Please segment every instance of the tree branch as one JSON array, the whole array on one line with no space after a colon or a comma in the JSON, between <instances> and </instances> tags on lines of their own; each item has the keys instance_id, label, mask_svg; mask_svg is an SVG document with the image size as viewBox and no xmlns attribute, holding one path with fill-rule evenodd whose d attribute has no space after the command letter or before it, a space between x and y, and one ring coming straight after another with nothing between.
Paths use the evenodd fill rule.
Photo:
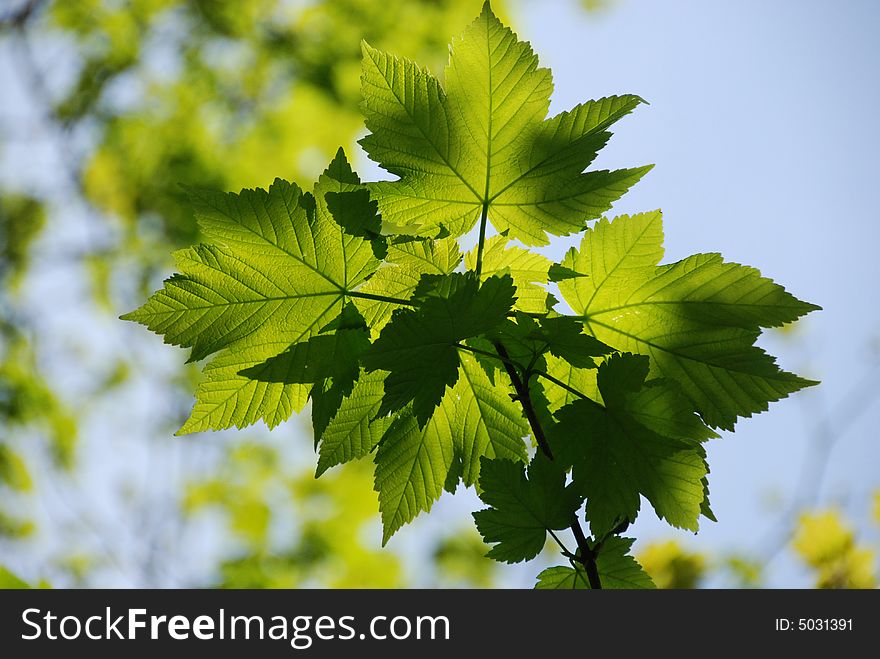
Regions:
<instances>
[{"instance_id":1,"label":"tree branch","mask_svg":"<svg viewBox=\"0 0 880 659\"><path fill-rule=\"evenodd\" d=\"M508 375L540 449L549 459L553 460L553 454L534 407L526 379L522 378L516 369L506 349L500 341L495 341L493 344L502 360Z\"/></svg>"},{"instance_id":2,"label":"tree branch","mask_svg":"<svg viewBox=\"0 0 880 659\"><path fill-rule=\"evenodd\" d=\"M29 0L16 10L14 10L0 16L0 31L10 29L21 30L35 13L41 3L41 0Z\"/></svg>"},{"instance_id":3,"label":"tree branch","mask_svg":"<svg viewBox=\"0 0 880 659\"><path fill-rule=\"evenodd\" d=\"M548 459L553 460L553 454L541 425L529 391L528 380L533 373L526 373L522 377L516 368L503 344L499 341L495 341L493 345L502 361L540 449ZM596 561L596 551L590 548L589 543L576 517L570 527L578 544L579 554L573 557L584 566L591 589L602 589L601 582Z\"/></svg>"},{"instance_id":4,"label":"tree branch","mask_svg":"<svg viewBox=\"0 0 880 659\"><path fill-rule=\"evenodd\" d=\"M576 539L580 552L578 559L584 567L586 572L591 589L602 589L601 580L598 571L596 560L598 547L595 549L591 549L578 520L576 518L572 523L570 527Z\"/></svg>"}]
</instances>

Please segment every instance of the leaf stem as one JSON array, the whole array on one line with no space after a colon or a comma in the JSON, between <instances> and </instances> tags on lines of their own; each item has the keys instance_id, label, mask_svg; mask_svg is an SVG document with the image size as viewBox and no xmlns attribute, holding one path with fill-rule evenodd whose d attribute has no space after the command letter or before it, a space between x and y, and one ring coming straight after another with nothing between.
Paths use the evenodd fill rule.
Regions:
<instances>
[{"instance_id":1,"label":"leaf stem","mask_svg":"<svg viewBox=\"0 0 880 659\"><path fill-rule=\"evenodd\" d=\"M508 359L506 360L498 354L469 346L465 344L457 343L454 347L474 354L484 356L488 358L497 360L507 365L513 366L515 369L516 365L513 361Z\"/></svg>"},{"instance_id":2,"label":"leaf stem","mask_svg":"<svg viewBox=\"0 0 880 659\"><path fill-rule=\"evenodd\" d=\"M549 534L557 544L560 548L562 552L565 557L571 560L577 560L577 556L570 551L554 532L552 529L547 529Z\"/></svg>"},{"instance_id":3,"label":"leaf stem","mask_svg":"<svg viewBox=\"0 0 880 659\"><path fill-rule=\"evenodd\" d=\"M477 250L476 264L475 271L477 281L480 281L482 270L482 265L487 226L488 210L489 205L488 200L483 202L481 212L479 232L479 238Z\"/></svg>"},{"instance_id":4,"label":"leaf stem","mask_svg":"<svg viewBox=\"0 0 880 659\"><path fill-rule=\"evenodd\" d=\"M376 294L358 291L345 291L344 295L357 298L366 299L383 302L414 307L415 305L412 301Z\"/></svg>"},{"instance_id":5,"label":"leaf stem","mask_svg":"<svg viewBox=\"0 0 880 659\"><path fill-rule=\"evenodd\" d=\"M547 380L573 394L583 399L591 400L587 395L545 372L538 370L533 371L533 373L538 376Z\"/></svg>"}]
</instances>

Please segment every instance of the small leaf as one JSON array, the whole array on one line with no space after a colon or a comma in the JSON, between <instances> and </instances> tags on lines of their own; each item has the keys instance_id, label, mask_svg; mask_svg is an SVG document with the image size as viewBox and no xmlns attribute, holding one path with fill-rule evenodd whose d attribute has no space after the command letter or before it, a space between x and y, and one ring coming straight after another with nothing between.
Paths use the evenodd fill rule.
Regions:
<instances>
[{"instance_id":1,"label":"small leaf","mask_svg":"<svg viewBox=\"0 0 880 659\"><path fill-rule=\"evenodd\" d=\"M603 589L652 589L657 588L650 577L629 553L634 540L613 536L603 543L596 560L600 581ZM548 568L539 574L535 589L590 589L589 581L582 565L577 562L574 567L561 566Z\"/></svg>"},{"instance_id":2,"label":"small leaf","mask_svg":"<svg viewBox=\"0 0 880 659\"><path fill-rule=\"evenodd\" d=\"M587 275L577 272L560 264L553 263L548 270L548 280L552 282L558 282L573 278L586 277Z\"/></svg>"},{"instance_id":3,"label":"small leaf","mask_svg":"<svg viewBox=\"0 0 880 659\"><path fill-rule=\"evenodd\" d=\"M399 410L412 401L414 416L423 427L443 396L447 387L454 385L458 377L459 358L456 344L466 339L492 330L504 320L514 301L514 288L510 276L491 278L479 286L474 278L454 273L445 277L423 278L413 295L422 301L416 309L398 310L364 358L364 366L369 370L381 369L390 372L385 381L385 394L380 415Z\"/></svg>"},{"instance_id":4,"label":"small leaf","mask_svg":"<svg viewBox=\"0 0 880 659\"><path fill-rule=\"evenodd\" d=\"M699 443L707 434L699 429L691 440L679 436L678 430L698 421L691 410L674 412L682 418L666 419L650 428L640 423L639 397L648 368L644 357L625 354L613 356L599 368L598 383L606 407L588 399L578 399L557 411L555 415L559 422L550 433L555 455L564 465L573 465L573 478L588 498L587 513L594 536L600 537L612 529L621 518L634 522L640 506L640 494L648 499L659 516L675 526L696 531L704 495L703 480L707 473L703 451ZM660 387L661 383L655 381L649 386ZM670 428L677 432L659 433Z\"/></svg>"},{"instance_id":5,"label":"small leaf","mask_svg":"<svg viewBox=\"0 0 880 659\"><path fill-rule=\"evenodd\" d=\"M539 452L528 467L528 480L522 464L507 460L483 458L480 480L482 491L481 498L490 508L473 513L477 528L487 543L497 543L486 555L499 561L513 563L534 558L543 548L548 530L566 529L575 521L575 512L580 506L581 500L574 487L565 485L565 472Z\"/></svg>"}]
</instances>

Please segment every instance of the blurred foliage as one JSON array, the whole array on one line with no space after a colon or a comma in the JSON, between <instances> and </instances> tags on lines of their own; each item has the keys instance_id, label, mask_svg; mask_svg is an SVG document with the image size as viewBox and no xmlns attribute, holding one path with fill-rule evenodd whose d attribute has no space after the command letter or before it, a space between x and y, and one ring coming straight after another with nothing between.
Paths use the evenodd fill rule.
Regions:
<instances>
[{"instance_id":1,"label":"blurred foliage","mask_svg":"<svg viewBox=\"0 0 880 659\"><path fill-rule=\"evenodd\" d=\"M851 524L839 511L832 509L801 513L788 547L808 568L815 587L822 589L878 589L878 559L880 547L871 547L867 542L859 542ZM764 579L762 562L755 556L740 554L719 557L686 549L676 540L648 543L638 554L637 558L659 588L695 588L703 586L711 578L718 578L740 588L761 587ZM873 521L880 526L880 490L873 495Z\"/></svg>"},{"instance_id":2,"label":"blurred foliage","mask_svg":"<svg viewBox=\"0 0 880 659\"><path fill-rule=\"evenodd\" d=\"M352 469L329 474L327 479L316 480L311 471L290 474L285 472L277 451L265 445L249 442L231 446L219 472L206 479L188 484L182 509L192 515L210 508L219 508L238 547L232 550L234 557L222 561L218 586L232 588L325 586L336 587L393 587L401 585L399 560L393 554L380 550L376 542L369 543L366 531L373 525L378 509L376 496L364 497L362 493L371 489L371 473L358 464L352 465ZM298 526L280 540L271 536L272 521L285 516Z\"/></svg>"},{"instance_id":3,"label":"blurred foliage","mask_svg":"<svg viewBox=\"0 0 880 659\"><path fill-rule=\"evenodd\" d=\"M51 587L46 581L41 580L35 587L20 578L15 574L4 566L0 564L0 589L28 589L35 588L46 589Z\"/></svg>"},{"instance_id":4,"label":"blurred foliage","mask_svg":"<svg viewBox=\"0 0 880 659\"><path fill-rule=\"evenodd\" d=\"M375 518L378 512L377 494L371 492L372 471L363 460L337 468L316 479L311 469L289 473L276 449L254 442L231 445L221 470L205 479L192 481L186 489L182 508L193 517L214 510L221 513L235 542L228 557L221 562L215 587L232 588L289 588L306 587L373 588L404 587L407 583L402 564L395 554L379 547ZM487 549L471 526L450 529L440 540L434 553L436 564L435 585L466 587L491 585L494 571L490 562L482 559ZM296 526L279 536L272 530L292 520Z\"/></svg>"},{"instance_id":5,"label":"blurred foliage","mask_svg":"<svg viewBox=\"0 0 880 659\"><path fill-rule=\"evenodd\" d=\"M4 489L19 492L31 492L33 485L30 469L13 436L19 432L35 432L47 438L52 456L58 466L69 467L72 463L76 429L76 421L55 394L47 381L38 374L35 354L27 333L27 325L15 316L15 302L29 267L31 246L46 223L46 212L43 204L36 198L16 193L0 194L0 496ZM34 530L34 523L14 512L0 508L0 538L27 538Z\"/></svg>"},{"instance_id":6,"label":"blurred foliage","mask_svg":"<svg viewBox=\"0 0 880 659\"><path fill-rule=\"evenodd\" d=\"M16 516L0 510L0 539L6 539L11 540L28 538L35 532L35 525L33 521Z\"/></svg>"},{"instance_id":7,"label":"blurred foliage","mask_svg":"<svg viewBox=\"0 0 880 659\"><path fill-rule=\"evenodd\" d=\"M35 198L18 194L4 194L0 199L0 277L7 288L14 292L18 289L22 278L29 264L29 250L32 243L46 223L46 212L41 202Z\"/></svg>"},{"instance_id":8,"label":"blurred foliage","mask_svg":"<svg viewBox=\"0 0 880 659\"><path fill-rule=\"evenodd\" d=\"M855 533L839 511L828 510L804 514L800 517L792 546L797 555L814 571L816 588L831 589L858 588L862 589L878 587L877 574L877 551L856 541Z\"/></svg>"},{"instance_id":9,"label":"blurred foliage","mask_svg":"<svg viewBox=\"0 0 880 659\"><path fill-rule=\"evenodd\" d=\"M0 445L9 457L9 461L15 460L19 472L27 472L26 464L13 450L10 435L15 429L35 429L48 438L51 454L57 464L65 468L72 466L77 430L77 424L74 415L58 398L48 382L38 375L37 359L32 342L14 325L0 321L0 418L4 422L0 437ZM5 480L0 475L0 483Z\"/></svg>"},{"instance_id":10,"label":"blurred foliage","mask_svg":"<svg viewBox=\"0 0 880 659\"><path fill-rule=\"evenodd\" d=\"M438 577L432 585L436 587L474 587L485 588L492 587L497 576L497 562L486 560L487 546L473 526L468 525L462 528L455 529L438 543L433 555Z\"/></svg>"},{"instance_id":11,"label":"blurred foliage","mask_svg":"<svg viewBox=\"0 0 880 659\"><path fill-rule=\"evenodd\" d=\"M706 558L701 554L689 551L673 540L664 542L652 543L638 554L637 560L651 577L657 587L663 589L692 589L698 587L706 572Z\"/></svg>"},{"instance_id":12,"label":"blurred foliage","mask_svg":"<svg viewBox=\"0 0 880 659\"><path fill-rule=\"evenodd\" d=\"M589 12L596 12L605 11L611 8L615 4L617 0L580 0L580 3L583 9Z\"/></svg>"},{"instance_id":13,"label":"blurred foliage","mask_svg":"<svg viewBox=\"0 0 880 659\"><path fill-rule=\"evenodd\" d=\"M721 571L724 575L730 579L732 587L741 588L761 588L764 584L764 566L761 561L755 558L737 554L725 556L722 562Z\"/></svg>"}]
</instances>

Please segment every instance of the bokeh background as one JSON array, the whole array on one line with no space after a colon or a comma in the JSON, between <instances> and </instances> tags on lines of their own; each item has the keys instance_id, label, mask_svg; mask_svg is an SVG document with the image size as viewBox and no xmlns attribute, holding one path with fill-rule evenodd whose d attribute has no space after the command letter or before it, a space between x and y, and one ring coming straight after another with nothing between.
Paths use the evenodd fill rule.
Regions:
<instances>
[{"instance_id":1,"label":"bokeh background","mask_svg":"<svg viewBox=\"0 0 880 659\"><path fill-rule=\"evenodd\" d=\"M180 182L229 190L268 185L277 175L308 186L341 143L366 178L384 175L353 147L365 130L358 111L360 39L442 70L448 43L480 10L481 0L0 0L0 585L163 587L421 586L530 587L538 571L555 560L551 550L527 565L499 566L488 559L468 514L481 506L471 490L449 495L382 547L370 464L345 464L316 479L308 415L295 417L269 434L263 427L174 438L173 433L188 413L198 368L184 365L185 353L116 316L136 306L172 272L170 251L198 239ZM825 310L761 339L784 367L824 383L775 405L709 445L713 507L720 522L705 524L698 535L676 532L645 513L633 527L638 555L661 586L876 587L880 530L880 331L877 197L880 87L880 4L869 0L741 0L733 3L692 0L494 0L493 7L536 51L555 76L554 113L603 94L637 93L652 103L620 122L599 166L658 165L613 211L664 210L668 261L711 250L756 268ZM562 240L546 251L557 259L570 242Z\"/></svg>"}]
</instances>

